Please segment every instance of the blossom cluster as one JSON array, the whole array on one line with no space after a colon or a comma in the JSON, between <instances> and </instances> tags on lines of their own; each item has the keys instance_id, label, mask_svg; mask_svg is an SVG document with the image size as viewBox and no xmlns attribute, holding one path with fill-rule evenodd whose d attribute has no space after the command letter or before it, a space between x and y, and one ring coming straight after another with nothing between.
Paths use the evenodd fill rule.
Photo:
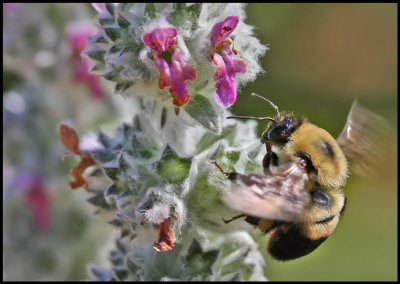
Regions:
<instances>
[{"instance_id":1,"label":"blossom cluster","mask_svg":"<svg viewBox=\"0 0 400 284\"><path fill-rule=\"evenodd\" d=\"M160 72L159 86L162 90L165 86L170 86L170 92L174 99L173 104L180 106L184 105L189 99L188 91L186 89L186 80L196 80L196 70L184 62L179 48L176 44L177 31L175 27L168 27L166 28L158 28L146 34L142 37L143 42L154 51L154 59ZM228 107L232 105L236 100L235 74L239 72L243 74L246 70L246 65L243 59L236 58L237 51L230 47L232 41L227 38L237 26L239 19L238 15L232 15L214 25L211 34L212 49L210 53L211 60L218 68L214 75L214 81L216 81L216 87L214 95L217 103L222 106Z\"/></svg>"},{"instance_id":2,"label":"blossom cluster","mask_svg":"<svg viewBox=\"0 0 400 284\"><path fill-rule=\"evenodd\" d=\"M237 100L237 87L255 79L256 75L262 71L257 59L263 55L266 49L253 35L252 27L244 23L245 17L243 4L167 4L163 5L153 4L131 4L123 3L106 4L94 3L93 7L98 11L99 22L104 32L90 38L86 54L95 61L92 70L115 82L115 91L126 95L143 96L154 96L157 100L162 101L168 109L171 105L164 90L166 87L173 99L172 103L173 107L186 106L193 95L200 94L208 98L213 96L217 105L227 108ZM157 77L158 84L154 84Z\"/></svg>"}]
</instances>

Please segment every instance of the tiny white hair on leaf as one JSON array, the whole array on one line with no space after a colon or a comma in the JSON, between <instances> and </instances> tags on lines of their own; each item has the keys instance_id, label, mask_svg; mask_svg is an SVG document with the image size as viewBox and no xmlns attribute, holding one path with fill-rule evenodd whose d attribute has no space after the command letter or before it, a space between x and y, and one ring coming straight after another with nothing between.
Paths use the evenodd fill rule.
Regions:
<instances>
[{"instance_id":1,"label":"tiny white hair on leaf","mask_svg":"<svg viewBox=\"0 0 400 284\"><path fill-rule=\"evenodd\" d=\"M151 208L144 210L140 210L143 217L148 221L154 224L158 224L162 222L166 218L170 217L170 213L174 213L178 219L174 221L174 228L179 235L181 228L186 222L187 210L182 198L178 195L179 191L176 187L176 185L166 185L163 187L152 187L148 189L141 203L136 207L139 208L148 203L152 204Z\"/></svg>"},{"instance_id":2,"label":"tiny white hair on leaf","mask_svg":"<svg viewBox=\"0 0 400 284\"><path fill-rule=\"evenodd\" d=\"M173 25L166 19L166 15L161 15L154 20L150 21L143 25L143 28L141 36L142 36L153 31L154 30L160 28L173 27Z\"/></svg>"},{"instance_id":3,"label":"tiny white hair on leaf","mask_svg":"<svg viewBox=\"0 0 400 284\"><path fill-rule=\"evenodd\" d=\"M193 161L193 159L189 170L188 176L182 183L180 187L181 187L180 197L183 198L185 197L187 193L191 190L197 179L198 172L198 168L197 165L198 165L197 161Z\"/></svg>"}]
</instances>

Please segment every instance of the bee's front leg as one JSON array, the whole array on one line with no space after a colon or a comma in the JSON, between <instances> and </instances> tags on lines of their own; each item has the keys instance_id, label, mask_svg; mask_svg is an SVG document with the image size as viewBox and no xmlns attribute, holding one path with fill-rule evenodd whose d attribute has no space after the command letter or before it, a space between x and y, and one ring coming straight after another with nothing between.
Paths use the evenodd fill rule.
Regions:
<instances>
[{"instance_id":1,"label":"bee's front leg","mask_svg":"<svg viewBox=\"0 0 400 284\"><path fill-rule=\"evenodd\" d=\"M233 180L231 181L235 181L240 174L241 176L241 174L234 172L228 172L222 169L220 165L215 161L211 162L224 174L229 178L227 179Z\"/></svg>"},{"instance_id":2,"label":"bee's front leg","mask_svg":"<svg viewBox=\"0 0 400 284\"><path fill-rule=\"evenodd\" d=\"M268 176L273 174L272 173L270 169L270 166L277 166L279 158L278 158L277 154L272 151L272 144L271 142L267 142L266 145L267 152L263 159L262 163L264 172L264 174Z\"/></svg>"},{"instance_id":3,"label":"bee's front leg","mask_svg":"<svg viewBox=\"0 0 400 284\"><path fill-rule=\"evenodd\" d=\"M239 218L246 217L246 216L245 214L241 214L236 216L235 216L228 220L226 220L222 218L223 222L226 224L230 223L230 222Z\"/></svg>"}]
</instances>

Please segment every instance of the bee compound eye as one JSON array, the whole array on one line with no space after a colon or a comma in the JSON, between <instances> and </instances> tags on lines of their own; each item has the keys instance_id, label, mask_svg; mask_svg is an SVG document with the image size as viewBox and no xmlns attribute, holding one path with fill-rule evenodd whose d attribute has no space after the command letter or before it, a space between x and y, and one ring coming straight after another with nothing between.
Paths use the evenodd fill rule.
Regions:
<instances>
[{"instance_id":1,"label":"bee compound eye","mask_svg":"<svg viewBox=\"0 0 400 284\"><path fill-rule=\"evenodd\" d=\"M317 189L317 190L311 192L312 198L313 203L314 203L323 207L327 207L331 206L332 202L332 198L326 193L322 190L321 189Z\"/></svg>"},{"instance_id":2,"label":"bee compound eye","mask_svg":"<svg viewBox=\"0 0 400 284\"><path fill-rule=\"evenodd\" d=\"M311 173L312 172L317 173L317 169L314 166L311 159L310 155L309 155L306 153L300 153L297 155L300 159L300 166L303 166L301 167L306 168L307 172Z\"/></svg>"},{"instance_id":3,"label":"bee compound eye","mask_svg":"<svg viewBox=\"0 0 400 284\"><path fill-rule=\"evenodd\" d=\"M286 128L290 128L292 126L293 122L294 121L290 118L286 118L283 122L283 127Z\"/></svg>"},{"instance_id":4,"label":"bee compound eye","mask_svg":"<svg viewBox=\"0 0 400 284\"><path fill-rule=\"evenodd\" d=\"M307 162L303 159L299 159L299 166L302 168L306 168L307 164Z\"/></svg>"},{"instance_id":5,"label":"bee compound eye","mask_svg":"<svg viewBox=\"0 0 400 284\"><path fill-rule=\"evenodd\" d=\"M307 167L307 165L311 163L311 159L309 155L304 153L300 153L298 156L300 159L300 164L303 168Z\"/></svg>"}]
</instances>

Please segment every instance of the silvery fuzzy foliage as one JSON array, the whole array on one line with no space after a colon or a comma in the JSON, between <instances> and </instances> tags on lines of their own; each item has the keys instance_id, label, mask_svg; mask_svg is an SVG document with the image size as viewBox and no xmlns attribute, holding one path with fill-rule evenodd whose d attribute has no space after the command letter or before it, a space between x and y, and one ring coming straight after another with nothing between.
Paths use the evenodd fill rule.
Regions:
<instances>
[{"instance_id":1,"label":"silvery fuzzy foliage","mask_svg":"<svg viewBox=\"0 0 400 284\"><path fill-rule=\"evenodd\" d=\"M209 242L205 232L195 233L192 229L188 234L184 243L177 245L171 252L161 254L145 244L134 244L122 239L116 241L116 248L110 252L109 258L113 265L112 270L92 265L89 266L89 272L92 276L92 280L99 281L193 281L241 281L245 280L258 281L267 280L263 274L264 259L258 250L258 246L253 240L249 234L243 231L231 233L224 236L217 236L213 242Z\"/></svg>"},{"instance_id":2,"label":"silvery fuzzy foliage","mask_svg":"<svg viewBox=\"0 0 400 284\"><path fill-rule=\"evenodd\" d=\"M226 170L246 173L261 171L261 161L264 151L255 134L256 123L252 121L245 123L228 120L223 120L221 134L216 134L201 126L184 128L180 135L167 136L165 129L169 123L176 126L182 125L175 122L184 116L172 114L166 117L166 123L161 123L163 110L162 105L151 99L142 99L136 98L138 107L132 123L122 125L113 139L99 130L98 140L102 146L94 150L88 151L95 161L99 170L93 172L86 177L89 182L91 197L87 200L97 207L96 213L112 215L108 222L120 232L116 250L111 252L110 259L113 265L112 271L93 267L92 274L98 279L139 280L161 280L169 278L178 278L184 280L204 280L239 279L264 279L262 257L251 237L244 232L240 235L225 235L238 227L228 226L222 222L221 217L229 218L235 214L221 200L221 192L229 187L229 182L211 162L216 160ZM151 247L156 238L156 226L173 213L177 217L172 226L175 232L176 245L171 251L157 252ZM189 258L207 258L200 273L196 268L190 267L187 252L188 248L191 252ZM96 187L95 181L106 177L109 182L108 188ZM212 251L207 242L209 238L215 238L219 240ZM167 264L172 265L170 270L162 270ZM231 270L231 263L240 263ZM159 274L148 273L158 269ZM229 254L236 250L244 253ZM252 262L255 257L261 261ZM212 255L212 259L207 259L208 254Z\"/></svg>"},{"instance_id":3,"label":"silvery fuzzy foliage","mask_svg":"<svg viewBox=\"0 0 400 284\"><path fill-rule=\"evenodd\" d=\"M108 222L120 232L115 249L110 253L111 269L92 266L90 270L94 280L265 280L263 273L264 260L255 243L246 232L230 232L238 229L241 223L225 225L220 217L228 218L236 214L224 204L221 198L222 192L229 188L229 180L210 162L217 161L226 170L244 173L262 172L261 161L265 151L255 134L256 122L250 121L245 123L226 119L230 112L215 103L213 96L215 83L212 78L214 71L209 54L211 28L218 22L233 14L240 16L240 22L233 34L235 47L246 62L248 71L237 76L237 86L254 79L261 69L257 61L266 49L252 34L252 27L244 23L245 15L243 4L124 4L116 5L106 4L107 11L99 14L98 19L103 32L89 39L86 55L95 60L92 70L115 83L115 91L126 95L132 102L133 121L122 125L112 138L99 130L98 137L101 147L86 151L96 163L98 169L85 177L89 182L90 203L97 207L96 213L112 216ZM189 102L177 111L168 92L158 88L159 73L153 61L148 57L150 49L142 43L141 36L155 28L174 25L178 32L177 41L185 61L196 69L197 79L189 83L188 90L191 95ZM172 250L158 252L151 247L156 238L157 226L171 216L176 216L172 223L176 241ZM106 187L102 186L96 180L105 178L110 184Z\"/></svg>"}]
</instances>

